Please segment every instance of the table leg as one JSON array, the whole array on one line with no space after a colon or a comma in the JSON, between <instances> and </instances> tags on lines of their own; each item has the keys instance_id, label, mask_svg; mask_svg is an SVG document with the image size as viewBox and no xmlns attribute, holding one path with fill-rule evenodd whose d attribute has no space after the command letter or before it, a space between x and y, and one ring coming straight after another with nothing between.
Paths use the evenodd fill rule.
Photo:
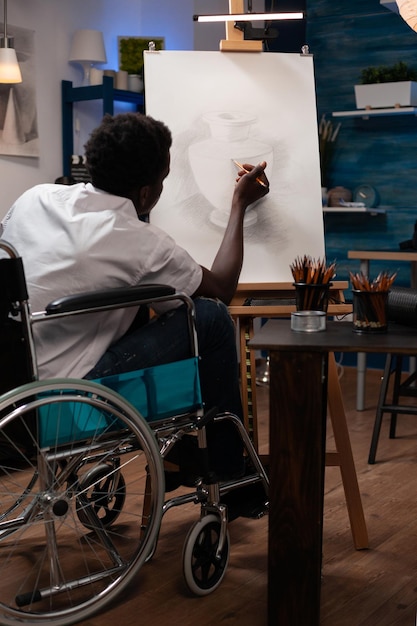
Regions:
<instances>
[{"instance_id":1,"label":"table leg","mask_svg":"<svg viewBox=\"0 0 417 626\"><path fill-rule=\"evenodd\" d=\"M287 625L296 626L318 626L320 619L320 594L322 551L323 507L327 394L327 376L328 354L316 352L270 351L270 501L269 524L268 604L269 626Z\"/></svg>"},{"instance_id":2,"label":"table leg","mask_svg":"<svg viewBox=\"0 0 417 626\"><path fill-rule=\"evenodd\" d=\"M366 376L366 363L367 357L366 353L357 353L357 385L356 406L356 410L360 411L364 410L365 406L365 398Z\"/></svg>"},{"instance_id":3,"label":"table leg","mask_svg":"<svg viewBox=\"0 0 417 626\"><path fill-rule=\"evenodd\" d=\"M357 353L357 391L356 410L361 411L365 409L365 399L366 377L366 353ZM370 263L368 259L362 259L360 262L360 270L363 275L369 277L370 267Z\"/></svg>"}]
</instances>

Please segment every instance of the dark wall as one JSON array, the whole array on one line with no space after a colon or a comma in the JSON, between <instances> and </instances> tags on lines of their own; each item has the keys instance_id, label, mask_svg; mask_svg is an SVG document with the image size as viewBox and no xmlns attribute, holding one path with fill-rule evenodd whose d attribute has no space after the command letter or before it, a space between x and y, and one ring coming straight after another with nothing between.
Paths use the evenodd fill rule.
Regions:
<instances>
[{"instance_id":1,"label":"dark wall","mask_svg":"<svg viewBox=\"0 0 417 626\"><path fill-rule=\"evenodd\" d=\"M347 260L347 251L351 249L377 249L398 250L400 242L411 238L417 218L417 116L404 116L363 119L359 118L333 118L334 123L342 122L330 171L329 186L341 185L353 191L360 184L367 183L376 188L381 206L385 208L385 214L374 216L358 214L325 215L326 251L328 259L337 259L339 280L348 279L349 271L359 271L358 262ZM305 10L307 18L305 22L273 23L270 27L278 29L278 36L267 42L267 49L278 52L298 52L306 42L314 58L318 119L324 114L330 120L334 111L356 110L354 87L359 81L361 70L369 66L390 65L402 60L417 70L417 33L413 32L399 15L381 6L378 0L266 0L266 10ZM378 262L371 264L371 274L387 269L398 270L397 284L409 284L410 269L408 264L399 262L395 268Z\"/></svg>"},{"instance_id":2,"label":"dark wall","mask_svg":"<svg viewBox=\"0 0 417 626\"><path fill-rule=\"evenodd\" d=\"M306 44L306 36L307 25L306 20L296 20L285 22L272 22L270 28L275 34L274 38L266 41L266 49L272 52L299 52L304 44ZM278 11L282 12L301 11L306 12L306 0L266 0L265 5L267 11Z\"/></svg>"},{"instance_id":3,"label":"dark wall","mask_svg":"<svg viewBox=\"0 0 417 626\"><path fill-rule=\"evenodd\" d=\"M315 0L308 2L307 38L315 61L317 104L319 113L330 115L332 111L355 109L354 86L359 80L361 69L375 65L390 65L398 61L404 61L417 69L417 36L398 15L381 6L378 0ZM377 188L383 205L417 206L416 190L417 178L417 120L408 116L399 118L388 117L364 121L356 119L343 118L331 180L332 184L340 184L351 188L363 182L371 183Z\"/></svg>"},{"instance_id":4,"label":"dark wall","mask_svg":"<svg viewBox=\"0 0 417 626\"><path fill-rule=\"evenodd\" d=\"M358 271L358 263L346 259L347 249L399 249L399 242L411 238L417 215L417 118L412 116L371 119L341 118L342 124L330 173L330 186L341 185L353 190L358 184L369 183L377 189L381 205L386 207L386 214L374 217L359 215L326 215L325 220L327 257L338 260L339 278L345 279L350 269ZM402 60L417 69L417 33L413 32L399 15L381 6L378 0L307 0L307 41L314 56L318 116L324 113L330 118L333 111L355 110L354 86L359 80L361 70L367 66L391 65ZM391 268L385 263L371 265L371 274L383 269L399 270L399 275L396 284L409 284L410 271L408 264L399 262L397 267Z\"/></svg>"}]
</instances>

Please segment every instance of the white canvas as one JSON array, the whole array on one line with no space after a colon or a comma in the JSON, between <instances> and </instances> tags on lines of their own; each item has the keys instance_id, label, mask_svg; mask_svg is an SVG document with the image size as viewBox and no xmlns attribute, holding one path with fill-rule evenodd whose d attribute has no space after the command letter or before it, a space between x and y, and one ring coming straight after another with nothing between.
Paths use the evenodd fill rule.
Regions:
<instances>
[{"instance_id":1,"label":"white canvas","mask_svg":"<svg viewBox=\"0 0 417 626\"><path fill-rule=\"evenodd\" d=\"M210 267L222 239L237 172L233 159L243 163L257 163L265 159L268 164L266 172L270 182L270 193L255 206L249 208L245 221L245 253L240 282L284 282L292 280L290 265L298 255L324 258L324 238L313 61L312 57L296 54L163 51L145 54L145 93L147 114L166 123L173 133L170 174L166 180L161 198L151 215L151 221L171 234L200 264Z\"/></svg>"}]
</instances>

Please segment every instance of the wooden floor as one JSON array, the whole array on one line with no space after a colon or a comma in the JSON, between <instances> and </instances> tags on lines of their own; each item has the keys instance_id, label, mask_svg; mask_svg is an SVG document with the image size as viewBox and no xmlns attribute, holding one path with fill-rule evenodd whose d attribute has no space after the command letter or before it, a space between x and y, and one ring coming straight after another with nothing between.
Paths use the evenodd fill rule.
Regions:
<instances>
[{"instance_id":1,"label":"wooden floor","mask_svg":"<svg viewBox=\"0 0 417 626\"><path fill-rule=\"evenodd\" d=\"M340 378L370 540L370 550L356 551L353 546L339 469L326 468L326 480L321 621L322 626L414 626L417 606L417 417L399 416L398 439L389 441L387 424L384 424L375 466L368 466L367 459L381 372L369 371L367 378L366 411L355 411L355 370L346 367ZM230 524L231 556L225 579L217 591L203 599L190 596L182 582L181 560L182 548L188 529L198 516L197 508L191 505L169 511L163 521L157 551L152 561L144 566L137 580L123 595L118 603L103 613L83 622L87 626L131 626L146 622L160 626L211 626L215 625L266 626L267 542L267 517L257 521L239 519ZM267 432L266 389L258 387L259 402L262 408L261 431L261 452L267 452ZM329 448L333 436L328 432Z\"/></svg>"}]
</instances>

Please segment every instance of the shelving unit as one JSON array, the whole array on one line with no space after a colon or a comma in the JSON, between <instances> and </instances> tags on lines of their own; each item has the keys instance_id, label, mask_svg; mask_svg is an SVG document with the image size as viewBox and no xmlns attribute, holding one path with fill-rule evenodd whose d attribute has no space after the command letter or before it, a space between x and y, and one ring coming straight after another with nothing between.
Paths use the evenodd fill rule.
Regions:
<instances>
[{"instance_id":1,"label":"shelving unit","mask_svg":"<svg viewBox=\"0 0 417 626\"><path fill-rule=\"evenodd\" d=\"M73 153L74 143L73 112L73 105L77 102L95 100L102 100L103 106L103 115L108 113L112 115L114 111L114 101L130 103L135 105L138 111L144 111L144 94L123 90L115 89L113 85L113 77L103 76L103 84L83 87L73 87L71 81L62 81L61 85L62 105L62 135L63 157L63 176L69 176L71 168L71 158Z\"/></svg>"}]
</instances>

